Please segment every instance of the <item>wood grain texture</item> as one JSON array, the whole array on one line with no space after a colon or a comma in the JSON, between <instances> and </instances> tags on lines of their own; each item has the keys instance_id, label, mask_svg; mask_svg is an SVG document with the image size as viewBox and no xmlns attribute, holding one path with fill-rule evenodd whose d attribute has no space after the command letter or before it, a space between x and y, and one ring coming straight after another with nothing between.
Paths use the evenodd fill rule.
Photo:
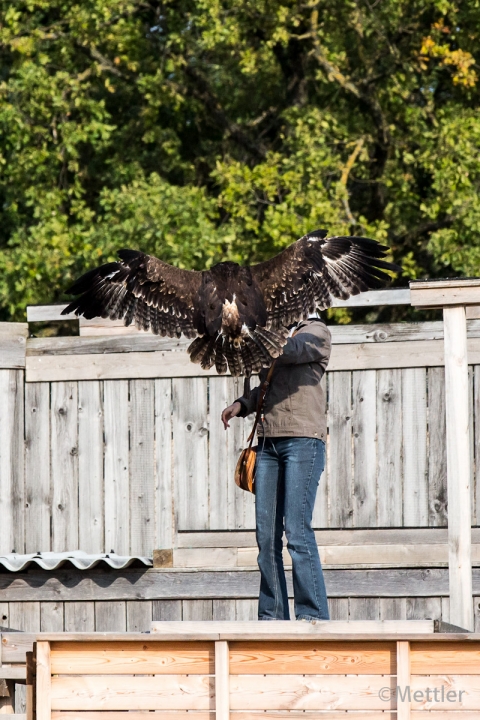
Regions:
<instances>
[{"instance_id":1,"label":"wood grain texture","mask_svg":"<svg viewBox=\"0 0 480 720\"><path fill-rule=\"evenodd\" d=\"M470 487L471 473L470 450L469 406L466 320L464 307L450 307L444 309L445 357L445 368L447 460L448 520L450 553L449 560L450 592L450 619L453 624L472 630L473 624L471 554L471 521L472 513Z\"/></svg>"},{"instance_id":2,"label":"wood grain texture","mask_svg":"<svg viewBox=\"0 0 480 720\"><path fill-rule=\"evenodd\" d=\"M394 677L374 675L349 676L347 683L344 675L328 675L327 679L320 676L278 675L255 676L243 675L230 675L230 705L232 710L346 710L386 710L395 708L395 697L388 702L380 700L379 695L380 688L389 687L393 690L396 683Z\"/></svg>"},{"instance_id":3,"label":"wood grain texture","mask_svg":"<svg viewBox=\"0 0 480 720\"><path fill-rule=\"evenodd\" d=\"M404 692L411 684L411 669L410 646L410 642L401 640L397 642L397 686L400 692ZM397 698L397 720L411 720L411 703L409 697L399 695Z\"/></svg>"},{"instance_id":4,"label":"wood grain texture","mask_svg":"<svg viewBox=\"0 0 480 720\"><path fill-rule=\"evenodd\" d=\"M82 712L80 717L78 713L66 711L53 711L51 715L51 720L125 720L125 715L124 711L101 711L92 711ZM157 712L151 710L147 720L216 720L215 715L215 711L166 711L162 710ZM129 711L128 720L145 720L145 711ZM381 720L391 720L386 716L378 719ZM17 719L22 720L22 718Z\"/></svg>"},{"instance_id":5,"label":"wood grain texture","mask_svg":"<svg viewBox=\"0 0 480 720\"><path fill-rule=\"evenodd\" d=\"M50 518L52 501L50 479L50 388L48 383L33 383L25 385L25 534L25 553L51 550Z\"/></svg>"},{"instance_id":6,"label":"wood grain texture","mask_svg":"<svg viewBox=\"0 0 480 720\"><path fill-rule=\"evenodd\" d=\"M447 481L446 448L446 422L445 399L445 373L444 368L429 368L427 376L428 382L428 423L429 445L428 464L429 506L429 526L447 526Z\"/></svg>"},{"instance_id":7,"label":"wood grain texture","mask_svg":"<svg viewBox=\"0 0 480 720\"><path fill-rule=\"evenodd\" d=\"M150 675L183 675L204 675L213 674L215 670L213 643L199 642L182 643L174 642L157 643L153 642L131 642L126 638L125 642L76 643L58 642L53 644L51 654L52 674L72 675Z\"/></svg>"},{"instance_id":8,"label":"wood grain texture","mask_svg":"<svg viewBox=\"0 0 480 720\"><path fill-rule=\"evenodd\" d=\"M402 410L403 462L403 522L405 526L428 526L428 486L427 463L427 428L426 369L422 368L402 369Z\"/></svg>"},{"instance_id":9,"label":"wood grain texture","mask_svg":"<svg viewBox=\"0 0 480 720\"><path fill-rule=\"evenodd\" d=\"M230 689L229 685L230 681L229 666L229 644L225 641L215 641L215 702L216 720L229 720L230 716Z\"/></svg>"},{"instance_id":10,"label":"wood grain texture","mask_svg":"<svg viewBox=\"0 0 480 720\"><path fill-rule=\"evenodd\" d=\"M95 630L98 632L126 632L126 603L122 601L106 602L105 601L95 602Z\"/></svg>"},{"instance_id":11,"label":"wood grain texture","mask_svg":"<svg viewBox=\"0 0 480 720\"><path fill-rule=\"evenodd\" d=\"M176 511L179 530L194 530L209 529L208 509L209 481L208 474L208 447L207 443L208 427L203 409L207 407L207 380L198 378L181 379L172 380L173 394L174 472L174 486L176 490Z\"/></svg>"},{"instance_id":12,"label":"wood grain texture","mask_svg":"<svg viewBox=\"0 0 480 720\"><path fill-rule=\"evenodd\" d=\"M207 710L213 708L214 696L214 678L210 676L194 675L163 675L159 678L148 676L130 676L127 683L125 676L73 676L53 677L51 687L52 709L57 710L186 710Z\"/></svg>"},{"instance_id":13,"label":"wood grain texture","mask_svg":"<svg viewBox=\"0 0 480 720\"><path fill-rule=\"evenodd\" d=\"M434 675L439 674L458 675L478 675L480 671L480 643L438 643L412 642L411 647L411 673L417 675Z\"/></svg>"},{"instance_id":14,"label":"wood grain texture","mask_svg":"<svg viewBox=\"0 0 480 720\"><path fill-rule=\"evenodd\" d=\"M104 382L104 422L105 444L105 546L108 551L114 550L118 554L128 554L130 550L129 477L129 420L128 416L129 402L128 381Z\"/></svg>"},{"instance_id":15,"label":"wood grain texture","mask_svg":"<svg viewBox=\"0 0 480 720\"><path fill-rule=\"evenodd\" d=\"M130 499L130 553L135 554L150 556L155 545L155 502L154 491L155 487L154 420L154 380L131 380L130 385L130 415L131 419L130 432L130 479L129 483Z\"/></svg>"},{"instance_id":16,"label":"wood grain texture","mask_svg":"<svg viewBox=\"0 0 480 720\"><path fill-rule=\"evenodd\" d=\"M352 372L353 394L352 423L354 464L353 491L353 522L355 526L365 527L377 525L377 519L376 442L376 371L371 371Z\"/></svg>"},{"instance_id":17,"label":"wood grain texture","mask_svg":"<svg viewBox=\"0 0 480 720\"><path fill-rule=\"evenodd\" d=\"M25 545L24 506L24 442L23 437L24 415L24 387L23 370L1 369L0 374L0 494L0 511L2 519L0 523L0 552L9 553L13 551L22 552Z\"/></svg>"},{"instance_id":18,"label":"wood grain texture","mask_svg":"<svg viewBox=\"0 0 480 720\"><path fill-rule=\"evenodd\" d=\"M104 519L104 472L103 413L102 384L97 382L86 382L78 382L78 457L79 487L79 548L88 553L94 553L105 552Z\"/></svg>"},{"instance_id":19,"label":"wood grain texture","mask_svg":"<svg viewBox=\"0 0 480 720\"><path fill-rule=\"evenodd\" d=\"M139 601L130 601L126 603L126 626L127 632L149 632L152 620L152 601L137 600Z\"/></svg>"},{"instance_id":20,"label":"wood grain texture","mask_svg":"<svg viewBox=\"0 0 480 720\"><path fill-rule=\"evenodd\" d=\"M62 632L64 629L64 604L61 602L40 603L40 628L41 632Z\"/></svg>"},{"instance_id":21,"label":"wood grain texture","mask_svg":"<svg viewBox=\"0 0 480 720\"><path fill-rule=\"evenodd\" d=\"M51 480L53 491L52 524L52 550L62 552L68 549L77 549L79 545L78 506L78 388L75 382L58 382L51 385Z\"/></svg>"},{"instance_id":22,"label":"wood grain texture","mask_svg":"<svg viewBox=\"0 0 480 720\"><path fill-rule=\"evenodd\" d=\"M155 383L155 447L156 469L156 530L155 534L157 548L173 548L175 530L174 519L174 500L172 470L172 456L173 452L172 441L172 392L170 379L157 379Z\"/></svg>"},{"instance_id":23,"label":"wood grain texture","mask_svg":"<svg viewBox=\"0 0 480 720\"><path fill-rule=\"evenodd\" d=\"M423 676L413 675L411 681L412 709L425 710L433 707L437 710L451 711L472 710L480 711L480 675L443 675L428 675L428 680ZM429 700L426 694L426 686L431 692ZM433 701L435 689L437 693L438 702ZM421 692L424 697L416 697L415 692ZM456 695L448 697L447 692L452 692Z\"/></svg>"},{"instance_id":24,"label":"wood grain texture","mask_svg":"<svg viewBox=\"0 0 480 720\"><path fill-rule=\"evenodd\" d=\"M95 608L93 602L64 602L64 624L65 632L93 632L95 629Z\"/></svg>"},{"instance_id":25,"label":"wood grain texture","mask_svg":"<svg viewBox=\"0 0 480 720\"><path fill-rule=\"evenodd\" d=\"M352 431L351 422L352 411L351 404L351 372L341 372L332 374L329 378L329 398L328 411L329 441L329 463L328 474L329 480L330 522L331 526L344 528L352 525L353 521L352 466L351 451L351 435Z\"/></svg>"},{"instance_id":26,"label":"wood grain texture","mask_svg":"<svg viewBox=\"0 0 480 720\"><path fill-rule=\"evenodd\" d=\"M36 642L36 716L37 720L51 720L51 677L50 654L50 646L48 642Z\"/></svg>"},{"instance_id":27,"label":"wood grain texture","mask_svg":"<svg viewBox=\"0 0 480 720\"><path fill-rule=\"evenodd\" d=\"M377 424L378 446L377 452L378 470L377 480L378 486L378 521L380 526L401 526L403 521L402 502L402 438L399 422L402 410L401 393L401 369L392 370L382 370L377 373Z\"/></svg>"},{"instance_id":28,"label":"wood grain texture","mask_svg":"<svg viewBox=\"0 0 480 720\"><path fill-rule=\"evenodd\" d=\"M230 643L230 671L232 675L251 674L259 674L290 675L294 674L315 675L358 675L365 674L396 675L396 652L395 643L372 643L306 642L298 643L297 642Z\"/></svg>"}]
</instances>

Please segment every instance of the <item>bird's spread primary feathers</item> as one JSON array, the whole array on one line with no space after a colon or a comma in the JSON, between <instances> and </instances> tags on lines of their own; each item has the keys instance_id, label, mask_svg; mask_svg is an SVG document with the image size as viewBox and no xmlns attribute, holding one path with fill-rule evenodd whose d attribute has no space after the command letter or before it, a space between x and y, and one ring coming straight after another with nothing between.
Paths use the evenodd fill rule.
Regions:
<instances>
[{"instance_id":1,"label":"bird's spread primary feathers","mask_svg":"<svg viewBox=\"0 0 480 720\"><path fill-rule=\"evenodd\" d=\"M244 267L232 262L220 263L202 272L179 269L139 251L123 250L119 252L120 262L108 263L85 274L68 291L79 296L64 310L64 314L74 312L87 318L99 317L124 320L126 325L133 323L141 329L162 335L195 338L188 349L192 361L207 369L215 365L218 372L249 376L268 364L281 353L288 336L288 326L306 317L316 310L330 307L333 297L345 299L366 290L382 287L389 278L384 270L397 271L399 267L384 260L387 248L368 238L356 237L327 237L326 231L318 230L306 235L271 259L250 267Z\"/></svg>"}]
</instances>

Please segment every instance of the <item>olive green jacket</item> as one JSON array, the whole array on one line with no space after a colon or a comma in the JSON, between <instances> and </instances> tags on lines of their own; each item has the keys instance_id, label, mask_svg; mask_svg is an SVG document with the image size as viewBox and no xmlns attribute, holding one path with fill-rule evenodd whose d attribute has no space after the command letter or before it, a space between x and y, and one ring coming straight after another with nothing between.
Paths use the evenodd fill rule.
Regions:
<instances>
[{"instance_id":1,"label":"olive green jacket","mask_svg":"<svg viewBox=\"0 0 480 720\"><path fill-rule=\"evenodd\" d=\"M311 437L326 440L326 403L324 390L320 384L329 361L331 348L331 334L324 322L318 319L309 319L300 323L294 337L289 338L283 350L283 354L278 358L270 385L267 391L264 407L264 420L258 424L258 435L268 437ZM237 400L243 405L239 416L244 417L256 411L258 395L258 388L254 388L249 399L242 397ZM268 369L263 369L260 374L260 381L264 382Z\"/></svg>"}]
</instances>

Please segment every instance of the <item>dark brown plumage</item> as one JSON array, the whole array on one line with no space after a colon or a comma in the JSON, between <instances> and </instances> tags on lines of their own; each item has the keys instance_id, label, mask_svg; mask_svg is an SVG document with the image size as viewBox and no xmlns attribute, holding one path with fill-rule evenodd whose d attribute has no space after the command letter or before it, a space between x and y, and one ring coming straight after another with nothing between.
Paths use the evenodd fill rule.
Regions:
<instances>
[{"instance_id":1,"label":"dark brown plumage","mask_svg":"<svg viewBox=\"0 0 480 720\"><path fill-rule=\"evenodd\" d=\"M203 272L178 269L156 258L138 251L124 250L119 252L120 261L101 266L85 274L68 291L79 296L64 310L64 314L74 312L87 318L100 317L114 319L123 318L126 325L133 323L139 328L170 337L184 335L194 339L189 347L190 359L207 369L215 365L218 373L225 373L228 368L233 375L250 375L268 364L280 354L288 336L288 326L321 309L329 308L333 297L345 299L366 290L382 287L389 278L385 271L399 271L399 267L384 260L387 248L368 238L356 237L326 237L326 231L320 230L308 234L268 261L246 268L232 262L220 263Z\"/></svg>"}]
</instances>

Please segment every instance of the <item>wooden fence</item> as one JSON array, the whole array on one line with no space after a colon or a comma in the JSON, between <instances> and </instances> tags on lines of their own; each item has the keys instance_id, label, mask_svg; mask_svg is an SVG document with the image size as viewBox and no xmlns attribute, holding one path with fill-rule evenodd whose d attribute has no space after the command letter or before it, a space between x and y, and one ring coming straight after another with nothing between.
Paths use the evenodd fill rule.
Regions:
<instances>
[{"instance_id":1,"label":"wooden fence","mask_svg":"<svg viewBox=\"0 0 480 720\"><path fill-rule=\"evenodd\" d=\"M198 720L254 720L260 716L266 720L318 718L329 720L351 719L378 720L444 720L454 717L458 720L473 720L480 710L480 635L432 633L432 623L346 623L319 623L315 626L281 623L182 623L160 623L150 636L132 635L44 634L36 637L36 720L64 720L75 717L120 719L127 710L136 718L148 711L167 720L186 720L193 715Z\"/></svg>"},{"instance_id":2,"label":"wooden fence","mask_svg":"<svg viewBox=\"0 0 480 720\"><path fill-rule=\"evenodd\" d=\"M3 520L0 532L0 552L64 551L79 548L87 552L151 555L153 548L172 548L177 531L254 529L254 499L233 485L234 464L250 428L250 421L235 420L227 433L220 422L221 409L241 393L241 382L229 377L184 377L136 378L147 364L161 374L166 353L178 372L202 372L186 363L185 352L159 349L172 343L148 336L140 338L151 348L140 352L141 342L112 336L27 340L27 371L13 367L0 370L0 430L3 441L0 450L0 492ZM313 520L317 528L419 527L446 526L445 392L442 347L442 322L415 325L333 328L334 350L327 381L329 432L327 462ZM96 375L89 358L98 357L108 371L110 359L120 357L131 379L75 379L76 373ZM480 365L470 365L470 399L474 450L479 447ZM472 361L480 354L480 320L468 323ZM472 477L473 523L480 517L480 468ZM341 358L343 366L353 364L366 369L335 370ZM30 362L40 359L46 364L32 369ZM420 358L424 366L407 367ZM12 341L6 330L0 340ZM87 363L80 373L78 361Z\"/></svg>"}]
</instances>

